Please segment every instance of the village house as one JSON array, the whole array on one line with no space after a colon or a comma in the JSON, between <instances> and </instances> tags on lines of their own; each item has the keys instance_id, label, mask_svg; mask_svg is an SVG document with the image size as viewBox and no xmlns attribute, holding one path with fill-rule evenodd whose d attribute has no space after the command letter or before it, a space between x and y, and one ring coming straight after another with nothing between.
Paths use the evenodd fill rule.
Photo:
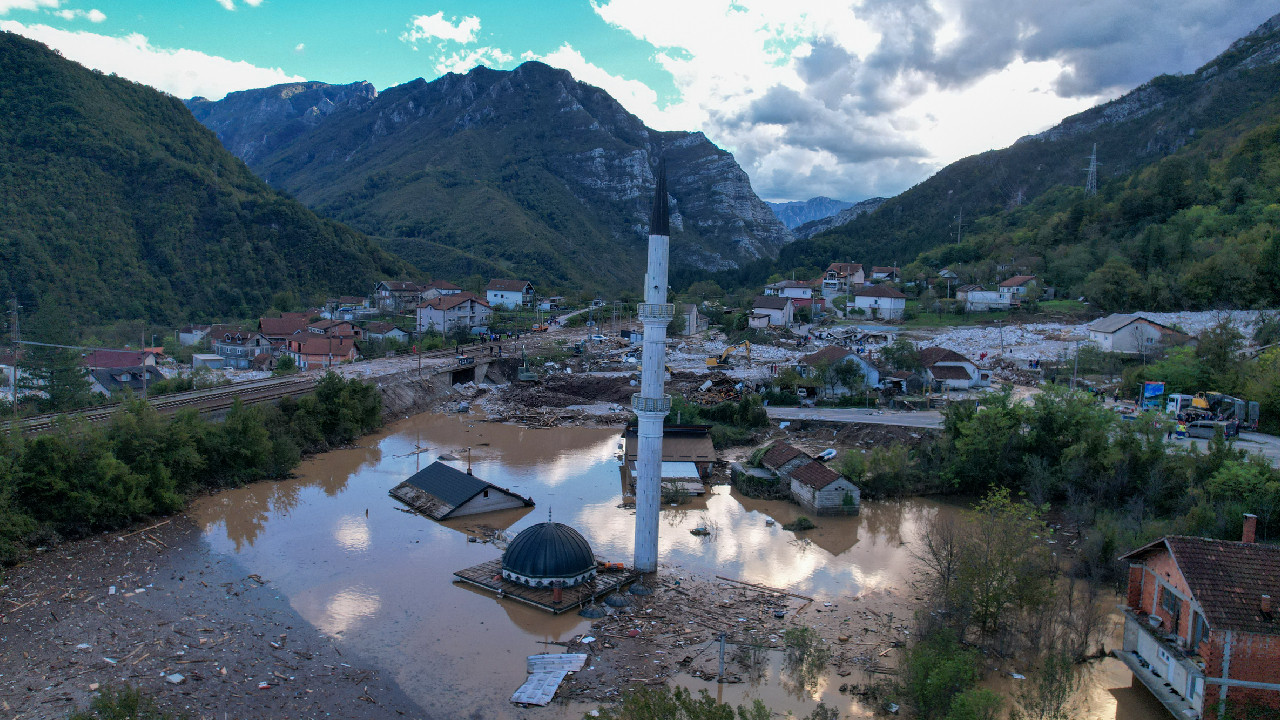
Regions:
<instances>
[{"instance_id":1,"label":"village house","mask_svg":"<svg viewBox=\"0 0 1280 720\"><path fill-rule=\"evenodd\" d=\"M900 280L900 271L898 267L882 266L873 266L871 274L871 279L880 282L895 282Z\"/></svg>"},{"instance_id":2,"label":"village house","mask_svg":"<svg viewBox=\"0 0 1280 720\"><path fill-rule=\"evenodd\" d=\"M310 317L309 313L285 313L279 318L259 318L258 331L268 338L274 348L278 350L283 348L287 340L296 335L306 332Z\"/></svg>"},{"instance_id":3,"label":"village house","mask_svg":"<svg viewBox=\"0 0 1280 720\"><path fill-rule=\"evenodd\" d=\"M769 284L764 286L764 296L774 296L787 297L795 299L811 299L813 295L813 287L808 283L789 280L786 280Z\"/></svg>"},{"instance_id":4,"label":"village house","mask_svg":"<svg viewBox=\"0 0 1280 720\"><path fill-rule=\"evenodd\" d=\"M876 285L863 288L854 292L854 307L861 310L871 318L887 320L901 320L905 313L906 295L895 289L884 285Z\"/></svg>"},{"instance_id":5,"label":"village house","mask_svg":"<svg viewBox=\"0 0 1280 720\"><path fill-rule=\"evenodd\" d=\"M462 292L462 288L446 280L441 279L437 279L429 282L422 286L423 293L434 293L437 295L450 295ZM425 297L423 299L430 299Z\"/></svg>"},{"instance_id":6,"label":"village house","mask_svg":"<svg viewBox=\"0 0 1280 720\"><path fill-rule=\"evenodd\" d=\"M116 350L103 349L92 351L82 358L81 365L90 370L103 369L124 369L142 366L156 366L156 353L148 351Z\"/></svg>"},{"instance_id":7,"label":"village house","mask_svg":"<svg viewBox=\"0 0 1280 720\"><path fill-rule=\"evenodd\" d=\"M706 491L704 482L710 475L717 456L708 425L668 425L663 428L661 479L664 485L678 487L693 494L701 494ZM638 456L638 426L628 426L623 433L624 462L621 471L625 494L634 496Z\"/></svg>"},{"instance_id":8,"label":"village house","mask_svg":"<svg viewBox=\"0 0 1280 720\"><path fill-rule=\"evenodd\" d=\"M987 290L975 285L973 286L965 286L957 293L957 297L964 302L966 312L1008 311L1011 307L1016 296L996 290Z\"/></svg>"},{"instance_id":9,"label":"village house","mask_svg":"<svg viewBox=\"0 0 1280 720\"><path fill-rule=\"evenodd\" d=\"M883 370L866 355L847 348L833 345L801 358L798 368L803 377L812 377L814 368L826 365L832 367L847 362L857 365L862 374L862 384L857 388L849 388L837 383L831 385L831 395L849 395L856 389L880 387ZM822 385L826 385L825 379L815 378Z\"/></svg>"},{"instance_id":10,"label":"village house","mask_svg":"<svg viewBox=\"0 0 1280 720\"><path fill-rule=\"evenodd\" d=\"M815 460L800 450L786 443L778 442L771 446L762 457L761 465L771 472L788 487L792 499L808 512L817 515L832 515L857 514L860 503L860 491L858 487L822 463Z\"/></svg>"},{"instance_id":11,"label":"village house","mask_svg":"<svg viewBox=\"0 0 1280 720\"><path fill-rule=\"evenodd\" d=\"M1033 275L1017 275L999 283L998 290L1001 296L1008 299L1008 304L1013 305L1019 304L1032 288L1038 288L1037 278Z\"/></svg>"},{"instance_id":12,"label":"village house","mask_svg":"<svg viewBox=\"0 0 1280 720\"><path fill-rule=\"evenodd\" d=\"M1194 343L1195 339L1186 334L1136 314L1124 314L1116 313L1101 319L1088 326L1089 340L1104 352L1135 354L1147 353L1159 348Z\"/></svg>"},{"instance_id":13,"label":"village house","mask_svg":"<svg viewBox=\"0 0 1280 720\"><path fill-rule=\"evenodd\" d=\"M757 296L754 300L752 305L753 317L760 316L767 317L766 325L773 326L789 327L794 321L794 304L791 298L778 296Z\"/></svg>"},{"instance_id":14,"label":"village house","mask_svg":"<svg viewBox=\"0 0 1280 720\"><path fill-rule=\"evenodd\" d=\"M417 283L410 281L381 281L375 285L371 298L373 305L380 311L387 313L401 313L415 307L421 300L422 289Z\"/></svg>"},{"instance_id":15,"label":"village house","mask_svg":"<svg viewBox=\"0 0 1280 720\"><path fill-rule=\"evenodd\" d=\"M196 353L192 355L192 370L202 369L215 370L221 369L226 366L225 359L218 355L209 353Z\"/></svg>"},{"instance_id":16,"label":"village house","mask_svg":"<svg viewBox=\"0 0 1280 720\"><path fill-rule=\"evenodd\" d=\"M211 325L187 325L180 328L176 331L176 338L180 346L192 346L200 344L209 333L211 329Z\"/></svg>"},{"instance_id":17,"label":"village house","mask_svg":"<svg viewBox=\"0 0 1280 720\"><path fill-rule=\"evenodd\" d=\"M1228 703L1280 710L1280 609L1272 603L1280 594L1280 546L1256 543L1256 516L1246 515L1241 542L1182 536L1166 536L1120 557L1129 565L1123 647L1116 655L1176 717L1222 718Z\"/></svg>"},{"instance_id":18,"label":"village house","mask_svg":"<svg viewBox=\"0 0 1280 720\"><path fill-rule=\"evenodd\" d=\"M458 328L469 330L476 327L487 327L493 314L489 304L471 292L461 292L456 294L444 295L429 300L419 305L416 310L416 332L435 332L448 333Z\"/></svg>"},{"instance_id":19,"label":"village house","mask_svg":"<svg viewBox=\"0 0 1280 720\"><path fill-rule=\"evenodd\" d=\"M954 280L958 279L958 274L949 267L945 267L938 271L939 278L946 280Z\"/></svg>"},{"instance_id":20,"label":"village house","mask_svg":"<svg viewBox=\"0 0 1280 720\"><path fill-rule=\"evenodd\" d=\"M369 306L368 298L353 296L343 296L327 300L319 316L328 319L336 319L352 321L375 314L377 310Z\"/></svg>"},{"instance_id":21,"label":"village house","mask_svg":"<svg viewBox=\"0 0 1280 720\"><path fill-rule=\"evenodd\" d=\"M687 336L692 335L706 331L709 327L710 322L708 318L700 313L696 304L686 304L680 305L680 313L684 320L684 328L681 334Z\"/></svg>"},{"instance_id":22,"label":"village house","mask_svg":"<svg viewBox=\"0 0 1280 720\"><path fill-rule=\"evenodd\" d=\"M312 334L328 337L339 338L362 339L364 335L363 329L349 321L341 320L321 320L307 325L307 331Z\"/></svg>"},{"instance_id":23,"label":"village house","mask_svg":"<svg viewBox=\"0 0 1280 720\"><path fill-rule=\"evenodd\" d=\"M355 339L346 337L342 338L321 336L313 333L306 333L288 341L283 354L292 358L297 367L304 370L308 369L328 367L345 362L353 362L359 359L360 355Z\"/></svg>"},{"instance_id":24,"label":"village house","mask_svg":"<svg viewBox=\"0 0 1280 720\"><path fill-rule=\"evenodd\" d=\"M822 278L822 294L826 297L832 297L848 293L863 286L866 280L862 264L856 263L848 263L834 262L829 265Z\"/></svg>"},{"instance_id":25,"label":"village house","mask_svg":"<svg viewBox=\"0 0 1280 720\"><path fill-rule=\"evenodd\" d=\"M270 340L260 332L248 331L229 332L229 331L212 338L212 349L213 353L222 357L224 361L224 367L242 370L249 369L251 360L259 354L272 353L273 349Z\"/></svg>"},{"instance_id":26,"label":"village house","mask_svg":"<svg viewBox=\"0 0 1280 720\"><path fill-rule=\"evenodd\" d=\"M509 490L476 478L469 468L464 472L437 460L405 480L390 491L391 495L420 513L437 520L496 511L533 507L534 502Z\"/></svg>"},{"instance_id":27,"label":"village house","mask_svg":"<svg viewBox=\"0 0 1280 720\"><path fill-rule=\"evenodd\" d=\"M943 390L966 389L989 386L991 381L991 374L989 370L978 368L976 364L966 357L950 349L939 347L928 347L920 350L919 355L925 381L931 386Z\"/></svg>"},{"instance_id":28,"label":"village house","mask_svg":"<svg viewBox=\"0 0 1280 720\"><path fill-rule=\"evenodd\" d=\"M382 341L392 341L406 344L409 340L409 334L403 330L388 322L376 321L367 323L364 327L366 337L371 340Z\"/></svg>"},{"instance_id":29,"label":"village house","mask_svg":"<svg viewBox=\"0 0 1280 720\"><path fill-rule=\"evenodd\" d=\"M142 395L147 385L167 378L162 371L153 365L141 365L134 367L89 370L88 376L91 393L109 396L129 389L136 394Z\"/></svg>"},{"instance_id":30,"label":"village house","mask_svg":"<svg viewBox=\"0 0 1280 720\"><path fill-rule=\"evenodd\" d=\"M522 280L500 279L492 279L485 288L487 305L492 308L518 309L532 306L534 298L534 288L530 282Z\"/></svg>"},{"instance_id":31,"label":"village house","mask_svg":"<svg viewBox=\"0 0 1280 720\"><path fill-rule=\"evenodd\" d=\"M924 387L924 379L920 374L907 370L900 370L893 373L884 379L884 387L903 395L918 395L923 393Z\"/></svg>"}]
</instances>

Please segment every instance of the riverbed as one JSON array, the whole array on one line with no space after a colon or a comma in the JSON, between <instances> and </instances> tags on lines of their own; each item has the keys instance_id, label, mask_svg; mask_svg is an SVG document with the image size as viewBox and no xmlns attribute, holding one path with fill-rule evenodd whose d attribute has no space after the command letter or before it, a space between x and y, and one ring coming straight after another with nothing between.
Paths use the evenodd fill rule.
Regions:
<instances>
[{"instance_id":1,"label":"riverbed","mask_svg":"<svg viewBox=\"0 0 1280 720\"><path fill-rule=\"evenodd\" d=\"M550 519L572 525L584 535L600 560L630 563L635 512L622 506L618 430L605 428L528 429L456 416L423 414L397 422L353 447L308 459L293 478L224 492L199 500L191 511L211 552L265 579L311 626L379 666L431 716L493 718L576 718L592 706L577 702L523 710L507 700L525 678L525 655L562 650L546 641L566 642L590 630L590 621L571 613L555 616L451 582L453 572L500 556L494 544L468 541L496 529L511 537L527 526ZM911 558L908 545L927 518L956 508L925 498L895 503L866 503L857 518L819 518L819 528L797 535L780 527L800 513L789 503L746 499L727 487L716 487L709 496L663 510L659 552L665 576L721 576L785 589L844 607L856 597L891 598L909 606ZM483 479L535 500L536 508L460 518L440 523L404 512L387 491L444 454ZM758 696L778 711L804 715L820 700L839 707L845 716L870 716L872 711L838 690L839 679L831 675L804 692L787 683L774 656L759 683L721 686L689 678L677 680L736 704ZM1158 718L1139 710L1145 700L1116 661L1104 661L1090 673L1081 718ZM688 531L701 525L712 531L706 538Z\"/></svg>"}]
</instances>

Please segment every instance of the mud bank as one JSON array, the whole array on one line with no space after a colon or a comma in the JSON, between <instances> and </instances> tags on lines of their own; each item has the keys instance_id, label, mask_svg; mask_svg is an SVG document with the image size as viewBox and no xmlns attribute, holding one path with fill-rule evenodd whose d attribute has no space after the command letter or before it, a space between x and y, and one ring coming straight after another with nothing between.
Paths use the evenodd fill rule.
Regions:
<instances>
[{"instance_id":1,"label":"mud bank","mask_svg":"<svg viewBox=\"0 0 1280 720\"><path fill-rule=\"evenodd\" d=\"M85 707L99 686L127 683L146 691L165 709L211 720L227 717L354 718L429 717L357 652L337 647L302 618L268 578L246 571L230 558L211 555L200 539L200 529L184 514L150 530L106 534L57 547L7 571L7 582L0 590L0 709L6 718L64 718L75 706Z\"/></svg>"}]
</instances>

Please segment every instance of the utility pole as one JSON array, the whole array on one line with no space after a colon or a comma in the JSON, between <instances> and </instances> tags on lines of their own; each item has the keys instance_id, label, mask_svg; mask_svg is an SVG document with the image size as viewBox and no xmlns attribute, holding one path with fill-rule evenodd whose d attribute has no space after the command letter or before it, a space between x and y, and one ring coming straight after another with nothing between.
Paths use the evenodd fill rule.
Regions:
<instances>
[{"instance_id":1,"label":"utility pole","mask_svg":"<svg viewBox=\"0 0 1280 720\"><path fill-rule=\"evenodd\" d=\"M1075 343L1075 355L1073 365L1073 372L1071 384L1071 389L1076 389L1076 381L1078 370L1078 357L1080 340L1076 340Z\"/></svg>"},{"instance_id":2,"label":"utility pole","mask_svg":"<svg viewBox=\"0 0 1280 720\"><path fill-rule=\"evenodd\" d=\"M1087 171L1087 176L1085 190L1087 196L1096 196L1097 192L1097 160L1096 143L1094 143L1091 155L1089 157L1090 162Z\"/></svg>"},{"instance_id":3,"label":"utility pole","mask_svg":"<svg viewBox=\"0 0 1280 720\"><path fill-rule=\"evenodd\" d=\"M961 243L962 237L963 209L962 205L959 209L959 213L957 217L957 244Z\"/></svg>"},{"instance_id":4,"label":"utility pole","mask_svg":"<svg viewBox=\"0 0 1280 720\"><path fill-rule=\"evenodd\" d=\"M140 340L140 344L142 348L141 359L141 371L143 383L142 390L143 399L147 399L147 384L148 372L146 364L146 348L145 339L146 335L144 327Z\"/></svg>"}]
</instances>

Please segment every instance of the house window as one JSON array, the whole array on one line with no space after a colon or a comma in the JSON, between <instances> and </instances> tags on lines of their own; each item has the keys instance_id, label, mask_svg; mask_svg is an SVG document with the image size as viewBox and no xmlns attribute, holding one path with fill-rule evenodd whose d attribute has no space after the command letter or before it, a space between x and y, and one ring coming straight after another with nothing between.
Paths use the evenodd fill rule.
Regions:
<instances>
[{"instance_id":1,"label":"house window","mask_svg":"<svg viewBox=\"0 0 1280 720\"><path fill-rule=\"evenodd\" d=\"M1181 602L1179 597L1168 587L1162 587L1161 592L1160 605L1169 615L1171 619L1172 629L1176 633L1180 624L1180 614Z\"/></svg>"},{"instance_id":2,"label":"house window","mask_svg":"<svg viewBox=\"0 0 1280 720\"><path fill-rule=\"evenodd\" d=\"M1209 633L1209 628L1203 616L1198 612L1193 615L1190 649L1194 652L1197 650L1201 642L1207 640Z\"/></svg>"}]
</instances>

